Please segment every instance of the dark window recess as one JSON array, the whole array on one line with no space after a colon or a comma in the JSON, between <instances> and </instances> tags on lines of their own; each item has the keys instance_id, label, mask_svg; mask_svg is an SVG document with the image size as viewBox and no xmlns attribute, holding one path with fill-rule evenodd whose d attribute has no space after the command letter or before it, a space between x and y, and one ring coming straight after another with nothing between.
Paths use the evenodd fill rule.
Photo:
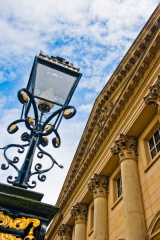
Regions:
<instances>
[{"instance_id":1,"label":"dark window recess","mask_svg":"<svg viewBox=\"0 0 160 240\"><path fill-rule=\"evenodd\" d=\"M158 129L150 139L149 141L149 145L151 157L152 159L157 155L160 150L160 128L158 128Z\"/></svg>"},{"instance_id":2,"label":"dark window recess","mask_svg":"<svg viewBox=\"0 0 160 240\"><path fill-rule=\"evenodd\" d=\"M116 180L117 190L117 197L119 198L122 194L122 181L121 176L120 178Z\"/></svg>"}]
</instances>

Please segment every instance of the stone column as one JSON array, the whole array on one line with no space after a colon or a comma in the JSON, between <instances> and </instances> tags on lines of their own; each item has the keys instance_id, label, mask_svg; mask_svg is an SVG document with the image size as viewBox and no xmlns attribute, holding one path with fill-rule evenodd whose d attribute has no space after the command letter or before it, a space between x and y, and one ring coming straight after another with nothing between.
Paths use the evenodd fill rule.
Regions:
<instances>
[{"instance_id":1,"label":"stone column","mask_svg":"<svg viewBox=\"0 0 160 240\"><path fill-rule=\"evenodd\" d=\"M159 122L160 120L160 75L159 75L157 80L155 84L154 85L150 87L149 92L144 98L145 103L148 105L152 105L157 109L159 116Z\"/></svg>"},{"instance_id":2,"label":"stone column","mask_svg":"<svg viewBox=\"0 0 160 240\"><path fill-rule=\"evenodd\" d=\"M91 180L88 185L89 190L92 190L93 194L94 202L94 224L93 239L96 240L108 240L108 200L107 196L108 190L108 179L106 176L102 175L95 174L93 178Z\"/></svg>"},{"instance_id":3,"label":"stone column","mask_svg":"<svg viewBox=\"0 0 160 240\"><path fill-rule=\"evenodd\" d=\"M126 240L146 240L147 238L146 224L145 219L141 189L138 170L137 157L137 146L136 141L133 137L129 137L125 135L121 134L119 138L115 143L114 147L111 149L112 153L117 155L120 161L121 167L122 187L124 204L126 223Z\"/></svg>"},{"instance_id":4,"label":"stone column","mask_svg":"<svg viewBox=\"0 0 160 240\"><path fill-rule=\"evenodd\" d=\"M72 240L72 226L64 224L62 224L58 231L58 235L60 240Z\"/></svg>"},{"instance_id":5,"label":"stone column","mask_svg":"<svg viewBox=\"0 0 160 240\"><path fill-rule=\"evenodd\" d=\"M78 203L74 206L73 207L71 211L71 215L75 217L75 239L73 240L86 240L87 221L87 217L88 209L87 205L83 203Z\"/></svg>"}]
</instances>

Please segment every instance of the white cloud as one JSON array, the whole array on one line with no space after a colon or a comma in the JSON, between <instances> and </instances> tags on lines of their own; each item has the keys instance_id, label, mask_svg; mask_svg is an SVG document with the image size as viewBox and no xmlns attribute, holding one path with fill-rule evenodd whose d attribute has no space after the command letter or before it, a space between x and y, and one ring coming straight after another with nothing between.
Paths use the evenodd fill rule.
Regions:
<instances>
[{"instance_id":1,"label":"white cloud","mask_svg":"<svg viewBox=\"0 0 160 240\"><path fill-rule=\"evenodd\" d=\"M92 104L84 104L80 106L79 106L77 110L80 112L85 113L90 113L93 106Z\"/></svg>"},{"instance_id":2,"label":"white cloud","mask_svg":"<svg viewBox=\"0 0 160 240\"><path fill-rule=\"evenodd\" d=\"M77 115L72 119L67 121L63 121L60 127L60 132L62 139L62 147L59 149L53 149L51 145L48 149L60 164L64 163L65 169L61 170L56 165L48 176L46 183L38 184L36 191L41 191L46 193L45 201L51 203L55 203L57 197L72 160L90 111L95 99L106 83L114 70L147 20L158 4L159 0L91 0L71 0L67 2L64 0L55 1L57 0L16 0L12 1L8 0L0 0L1 9L0 16L0 99L0 123L1 133L0 146L9 143L19 141L21 132L25 131L24 127L21 128L20 132L12 136L7 134L5 130L8 124L20 116L20 111L21 105L16 102L16 92L22 87L26 85L35 55L41 50L50 55L57 55L62 56L80 68L83 76L76 91L71 104L77 106ZM4 172L1 176L4 178Z\"/></svg>"}]
</instances>

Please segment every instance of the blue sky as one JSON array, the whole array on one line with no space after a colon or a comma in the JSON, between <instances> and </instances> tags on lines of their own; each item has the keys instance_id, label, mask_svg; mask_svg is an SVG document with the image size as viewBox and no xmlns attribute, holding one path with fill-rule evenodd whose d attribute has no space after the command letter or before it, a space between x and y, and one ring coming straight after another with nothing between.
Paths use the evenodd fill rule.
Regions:
<instances>
[{"instance_id":1,"label":"blue sky","mask_svg":"<svg viewBox=\"0 0 160 240\"><path fill-rule=\"evenodd\" d=\"M17 91L21 88L26 86L35 55L38 55L40 50L49 55L57 56L61 56L81 69L83 75L81 80L72 99L71 104L77 108L77 115L72 119L67 121L63 121L59 131L63 145L58 149L53 149L51 145L48 150L60 164L64 165L64 169L59 169L56 165L48 175L45 183L39 183L35 191L39 191L45 194L44 201L51 204L55 204L60 190L62 186L82 134L93 105L96 98L106 83L148 19L158 4L159 0L87 0L68 1L62 0L57 1L53 0L0 0L0 72L0 123L1 131L0 146L11 143L18 143L21 132L25 131L23 125L20 132L11 136L6 131L7 126L19 116L21 107L17 99ZM1 182L6 182L6 177L12 173L11 168L7 172L1 171L0 178ZM3 157L1 157L1 163L4 163Z\"/></svg>"}]
</instances>

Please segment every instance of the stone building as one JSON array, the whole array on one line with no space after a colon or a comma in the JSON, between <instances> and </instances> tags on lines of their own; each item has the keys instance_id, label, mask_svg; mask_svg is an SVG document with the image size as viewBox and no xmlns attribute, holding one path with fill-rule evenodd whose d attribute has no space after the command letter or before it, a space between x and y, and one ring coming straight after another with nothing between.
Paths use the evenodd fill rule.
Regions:
<instances>
[{"instance_id":1,"label":"stone building","mask_svg":"<svg viewBox=\"0 0 160 240\"><path fill-rule=\"evenodd\" d=\"M46 239L51 240L156 240L160 239L160 4L156 9L123 59L96 100L69 171L56 204L60 209L47 232Z\"/></svg>"}]
</instances>

